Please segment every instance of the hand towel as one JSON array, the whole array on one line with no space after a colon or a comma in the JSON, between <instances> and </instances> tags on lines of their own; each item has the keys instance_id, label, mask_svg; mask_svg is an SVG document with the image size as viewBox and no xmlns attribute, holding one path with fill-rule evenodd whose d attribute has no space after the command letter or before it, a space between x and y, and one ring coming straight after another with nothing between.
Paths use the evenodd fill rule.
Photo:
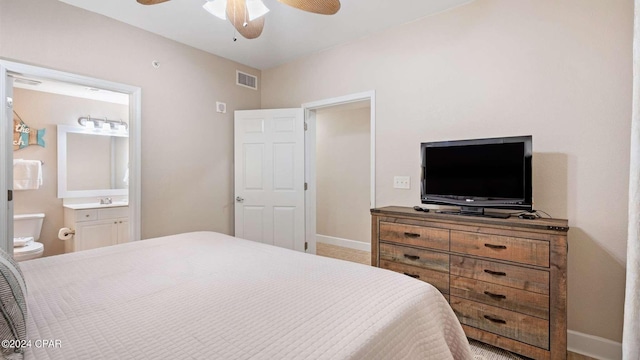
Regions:
<instances>
[{"instance_id":1,"label":"hand towel","mask_svg":"<svg viewBox=\"0 0 640 360\"><path fill-rule=\"evenodd\" d=\"M14 243L14 247L23 247L28 245L34 242L34 238L32 237L19 237L13 239Z\"/></svg>"},{"instance_id":2,"label":"hand towel","mask_svg":"<svg viewBox=\"0 0 640 360\"><path fill-rule=\"evenodd\" d=\"M38 160L32 160L14 159L14 175L13 173L14 181L14 190L26 190L39 189L43 182L42 175L42 163Z\"/></svg>"}]
</instances>

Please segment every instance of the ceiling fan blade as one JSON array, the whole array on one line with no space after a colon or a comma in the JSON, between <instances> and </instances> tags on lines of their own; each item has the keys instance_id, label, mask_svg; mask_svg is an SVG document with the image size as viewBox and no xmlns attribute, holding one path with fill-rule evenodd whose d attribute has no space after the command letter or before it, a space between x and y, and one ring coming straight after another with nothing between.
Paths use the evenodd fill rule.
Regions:
<instances>
[{"instance_id":1,"label":"ceiling fan blade","mask_svg":"<svg viewBox=\"0 0 640 360\"><path fill-rule=\"evenodd\" d=\"M319 14L330 15L337 13L341 6L340 1L338 0L277 0L280 2L299 9L305 11Z\"/></svg>"},{"instance_id":2,"label":"ceiling fan blade","mask_svg":"<svg viewBox=\"0 0 640 360\"><path fill-rule=\"evenodd\" d=\"M137 0L137 2L143 5L152 5L159 4L170 0Z\"/></svg>"},{"instance_id":3,"label":"ceiling fan blade","mask_svg":"<svg viewBox=\"0 0 640 360\"><path fill-rule=\"evenodd\" d=\"M248 39L253 39L259 37L263 31L265 18L262 16L251 21L250 21L246 10L245 1L243 0L227 0L226 15L237 31L244 37Z\"/></svg>"}]
</instances>

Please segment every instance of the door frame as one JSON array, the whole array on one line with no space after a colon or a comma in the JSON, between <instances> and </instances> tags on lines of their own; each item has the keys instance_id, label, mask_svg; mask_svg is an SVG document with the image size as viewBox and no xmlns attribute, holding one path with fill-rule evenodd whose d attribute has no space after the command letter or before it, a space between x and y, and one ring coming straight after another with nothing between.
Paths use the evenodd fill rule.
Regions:
<instances>
[{"instance_id":1,"label":"door frame","mask_svg":"<svg viewBox=\"0 0 640 360\"><path fill-rule=\"evenodd\" d=\"M13 116L12 112L13 106L12 92L13 88L13 80L8 77L8 73L6 68L0 64L0 96L0 101L2 108L0 111L0 144L4 144L0 149L0 175L0 215L0 222L1 226L0 235L0 247L11 256L13 256L13 247L9 245L9 239L13 237L13 202L9 200L9 192L13 187L12 181L13 177L13 167L5 167L4 163L13 159L12 132L12 128L13 122L5 124L5 120L9 115Z\"/></svg>"},{"instance_id":2,"label":"door frame","mask_svg":"<svg viewBox=\"0 0 640 360\"><path fill-rule=\"evenodd\" d=\"M14 73L26 76L31 76L89 87L103 89L128 94L129 98L129 162L130 166L129 175L129 192L128 196L130 225L129 230L131 240L140 240L141 232L140 214L141 192L141 88L134 86L104 80L22 63L0 59L0 98L5 98L4 91L9 75ZM8 219L9 215L7 211L9 204L6 194L12 189L12 185L0 179L0 192L4 195L0 196L0 217L9 224L13 224L13 219ZM11 132L6 133L11 127L7 124L13 124L12 119L8 117L6 111L0 111L0 135L3 141L11 139ZM14 156L12 151L6 156L0 156L0 174L12 170L12 164L8 160ZM6 251L10 251L9 246L8 231L9 225L6 230L0 231L0 247Z\"/></svg>"},{"instance_id":3,"label":"door frame","mask_svg":"<svg viewBox=\"0 0 640 360\"><path fill-rule=\"evenodd\" d=\"M307 130L305 133L305 177L308 188L305 194L305 235L308 246L307 252L314 254L316 253L316 196L317 192L316 169L316 110L334 106L356 102L369 100L370 104L370 202L370 208L375 208L376 204L375 173L375 139L376 135L375 128L375 116L376 112L375 101L375 90L351 94L343 96L315 101L302 104Z\"/></svg>"}]
</instances>

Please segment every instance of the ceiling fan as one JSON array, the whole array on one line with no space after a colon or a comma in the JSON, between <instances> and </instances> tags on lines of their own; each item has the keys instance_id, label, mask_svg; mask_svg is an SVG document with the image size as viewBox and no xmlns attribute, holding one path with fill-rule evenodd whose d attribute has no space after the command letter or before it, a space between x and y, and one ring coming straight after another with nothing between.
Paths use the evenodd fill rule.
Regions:
<instances>
[{"instance_id":1,"label":"ceiling fan","mask_svg":"<svg viewBox=\"0 0 640 360\"><path fill-rule=\"evenodd\" d=\"M248 39L253 39L260 36L264 27L264 16L269 10L262 2L262 0L207 0L203 7L212 14L224 20L228 18L236 30L244 37ZM338 12L340 8L340 0L277 0L280 2L304 11L326 15L332 15ZM138 3L145 5L156 5L170 0L137 0Z\"/></svg>"}]
</instances>

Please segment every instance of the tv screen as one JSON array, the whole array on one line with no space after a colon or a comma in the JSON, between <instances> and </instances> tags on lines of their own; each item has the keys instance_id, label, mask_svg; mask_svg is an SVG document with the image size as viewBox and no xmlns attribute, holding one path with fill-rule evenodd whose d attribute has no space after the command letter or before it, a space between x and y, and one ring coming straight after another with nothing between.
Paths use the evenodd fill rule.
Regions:
<instances>
[{"instance_id":1,"label":"tv screen","mask_svg":"<svg viewBox=\"0 0 640 360\"><path fill-rule=\"evenodd\" d=\"M466 207L483 207L531 210L532 199L531 182L532 136L513 137L421 143L422 165L421 199L423 203L454 205Z\"/></svg>"}]
</instances>

